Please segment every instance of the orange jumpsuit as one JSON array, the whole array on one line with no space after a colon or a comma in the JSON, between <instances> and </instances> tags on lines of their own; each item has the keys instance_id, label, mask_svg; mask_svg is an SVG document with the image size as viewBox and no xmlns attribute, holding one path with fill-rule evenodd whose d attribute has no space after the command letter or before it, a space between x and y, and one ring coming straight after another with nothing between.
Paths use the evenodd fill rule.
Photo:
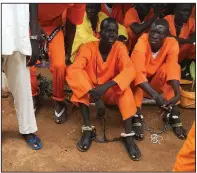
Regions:
<instances>
[{"instance_id":1,"label":"orange jumpsuit","mask_svg":"<svg viewBox=\"0 0 197 173\"><path fill-rule=\"evenodd\" d=\"M144 82L149 81L149 83L153 89L160 93L163 93L164 97L168 100L172 98L174 96L174 92L171 86L172 85L169 85L168 81L173 80L180 80L181 70L180 72L180 67L178 63L178 58L179 48L178 43L175 38L169 37L164 40L164 44L163 45L160 49L155 59L153 59L152 54L151 48L148 39L148 35L149 34L145 33L138 39L138 41L131 55L131 60L133 61L136 68L137 73L136 77L134 81L134 96L136 104L137 107L141 107L142 102L144 94L143 91L138 85Z\"/></svg>"},{"instance_id":2,"label":"orange jumpsuit","mask_svg":"<svg viewBox=\"0 0 197 173\"><path fill-rule=\"evenodd\" d=\"M73 93L71 100L75 104L79 103L83 103L89 106L89 96L88 91L97 86L105 83L112 80L118 84L111 88L104 94L102 98L106 104L117 104L119 108L124 121L136 113L136 108L134 99L133 94L130 88L130 84L134 79L136 75L135 69L127 53L126 48L122 42L116 41L113 45L111 50L107 58L106 62L104 62L99 51L99 40L94 42L90 42L82 45L76 55L74 63L67 68L67 72L66 79Z\"/></svg>"},{"instance_id":3,"label":"orange jumpsuit","mask_svg":"<svg viewBox=\"0 0 197 173\"><path fill-rule=\"evenodd\" d=\"M196 52L195 45L191 44L182 44L184 45L180 45L179 60L180 63L183 59L189 58L191 59L195 58ZM195 19L192 17L190 17L187 23L185 23L181 29L181 31L178 37L181 38L186 39L193 33L195 33ZM164 18L168 21L169 25L169 27L171 35L176 36L176 30L174 20L174 15L169 15Z\"/></svg>"},{"instance_id":4,"label":"orange jumpsuit","mask_svg":"<svg viewBox=\"0 0 197 173\"><path fill-rule=\"evenodd\" d=\"M133 8L130 8L126 13L124 20L124 26L126 27L129 37L128 46L128 50L132 51L134 47L137 42L137 41L140 36L141 35L136 35L129 26L133 23L142 23L142 22L139 17L138 14L138 13L134 6ZM153 17L154 13L154 9L153 11L152 7L149 13L145 18L144 21L146 21Z\"/></svg>"},{"instance_id":5,"label":"orange jumpsuit","mask_svg":"<svg viewBox=\"0 0 197 173\"><path fill-rule=\"evenodd\" d=\"M54 29L65 24L67 16L71 22L76 25L80 24L83 22L83 18L85 11L85 4L68 4L64 3L66 4L39 4L38 9L38 15L39 23L42 28L47 35L50 35ZM57 34L54 38L48 45L48 53L50 60L50 71L52 72L53 90L53 99L59 101L63 101L65 97L64 87L65 83L66 68L65 61L65 53L64 38L64 34L62 30L57 33ZM34 96L38 94L38 89L36 75L36 71L34 67L30 69L31 73L32 95Z\"/></svg>"},{"instance_id":6,"label":"orange jumpsuit","mask_svg":"<svg viewBox=\"0 0 197 173\"><path fill-rule=\"evenodd\" d=\"M134 6L131 4L113 4L112 9L112 13L110 14L105 6L105 4L101 4L101 11L105 13L108 16L116 19L116 21L122 25L123 25L124 21L124 18L126 13L129 9L130 8Z\"/></svg>"},{"instance_id":7,"label":"orange jumpsuit","mask_svg":"<svg viewBox=\"0 0 197 173\"><path fill-rule=\"evenodd\" d=\"M196 150L195 147L195 122L194 122L191 129L190 129L189 133L187 137L187 140L185 141L183 146L179 152L177 156L176 161L174 165L173 170L175 172L196 172L195 164L196 166L195 157Z\"/></svg>"}]
</instances>

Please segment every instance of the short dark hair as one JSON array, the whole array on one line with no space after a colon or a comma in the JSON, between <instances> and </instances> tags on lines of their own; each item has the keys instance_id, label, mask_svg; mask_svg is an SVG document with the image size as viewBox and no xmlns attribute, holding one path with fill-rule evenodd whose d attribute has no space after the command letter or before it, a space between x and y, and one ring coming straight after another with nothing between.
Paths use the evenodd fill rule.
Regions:
<instances>
[{"instance_id":1,"label":"short dark hair","mask_svg":"<svg viewBox=\"0 0 197 173\"><path fill-rule=\"evenodd\" d=\"M159 19L158 19L154 21L154 24L157 25L161 25L165 27L168 35L169 33L169 24L167 20L163 18Z\"/></svg>"},{"instance_id":2,"label":"short dark hair","mask_svg":"<svg viewBox=\"0 0 197 173\"><path fill-rule=\"evenodd\" d=\"M100 28L101 31L104 27L104 24L105 22L112 23L116 24L118 28L118 23L117 22L114 18L110 17L107 17L109 18L105 18L101 23Z\"/></svg>"}]
</instances>

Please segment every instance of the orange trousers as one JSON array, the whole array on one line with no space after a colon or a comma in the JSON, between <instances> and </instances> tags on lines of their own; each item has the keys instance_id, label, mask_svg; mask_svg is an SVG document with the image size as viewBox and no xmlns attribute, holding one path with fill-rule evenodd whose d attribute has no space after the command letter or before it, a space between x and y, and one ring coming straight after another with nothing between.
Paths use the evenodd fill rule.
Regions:
<instances>
[{"instance_id":1,"label":"orange trousers","mask_svg":"<svg viewBox=\"0 0 197 173\"><path fill-rule=\"evenodd\" d=\"M179 60L179 64L182 60L187 59L195 59L196 55L196 50L195 45L191 44L185 44L181 46L180 45Z\"/></svg>"},{"instance_id":2,"label":"orange trousers","mask_svg":"<svg viewBox=\"0 0 197 173\"><path fill-rule=\"evenodd\" d=\"M122 116L123 120L125 120L129 118L136 113L136 108L133 94L130 88L125 89L121 94L119 88L116 88L119 86L115 86L111 88L103 95L102 99L106 105L116 105L118 106ZM73 90L73 94L71 98L71 101L76 104L79 103L83 103L88 106L89 106L90 100L89 94L88 93L83 96L84 97L78 98L76 97L74 89ZM90 85L93 86L93 84Z\"/></svg>"},{"instance_id":3,"label":"orange trousers","mask_svg":"<svg viewBox=\"0 0 197 173\"><path fill-rule=\"evenodd\" d=\"M65 82L66 71L65 56L64 39L64 35L62 30L60 31L59 31L52 41L49 43L48 48L48 54L50 61L50 70L52 74L52 78L53 94L53 99L59 101L63 101L65 98L64 86ZM31 77L32 95L34 96L38 95L38 84L36 76L36 69L35 67L31 67L30 70Z\"/></svg>"},{"instance_id":4,"label":"orange trousers","mask_svg":"<svg viewBox=\"0 0 197 173\"><path fill-rule=\"evenodd\" d=\"M183 147L182 147L177 156L176 161L174 165L173 170L175 172L195 172L195 122L194 122L191 129L188 134L187 139L184 143Z\"/></svg>"},{"instance_id":5,"label":"orange trousers","mask_svg":"<svg viewBox=\"0 0 197 173\"><path fill-rule=\"evenodd\" d=\"M168 100L174 97L174 92L172 87L168 82L166 79L166 77L168 66L165 64L158 69L158 70L155 75L154 75L149 83L153 89L159 93L162 93L165 99ZM133 91L136 105L137 107L141 107L143 99L143 97L144 97L150 98L150 96L139 87L137 86L138 87L134 87Z\"/></svg>"}]
</instances>

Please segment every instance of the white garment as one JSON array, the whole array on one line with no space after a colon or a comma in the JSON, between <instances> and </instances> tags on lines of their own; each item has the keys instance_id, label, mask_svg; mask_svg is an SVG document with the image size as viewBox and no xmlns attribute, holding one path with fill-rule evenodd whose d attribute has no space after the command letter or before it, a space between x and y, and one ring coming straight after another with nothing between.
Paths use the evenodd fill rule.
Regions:
<instances>
[{"instance_id":1,"label":"white garment","mask_svg":"<svg viewBox=\"0 0 197 173\"><path fill-rule=\"evenodd\" d=\"M31 45L29 35L29 4L2 4L2 53L4 60L2 66L8 81L8 86L14 98L15 107L19 126L19 132L22 134L26 134L33 133L37 131L37 127L33 105L33 101L32 96L30 78L30 72L28 67L26 67L26 55L31 55Z\"/></svg>"},{"instance_id":2,"label":"white garment","mask_svg":"<svg viewBox=\"0 0 197 173\"><path fill-rule=\"evenodd\" d=\"M29 4L2 4L2 54L5 55L12 55L14 51L18 51L25 55L31 55L32 52L31 47L29 36Z\"/></svg>"},{"instance_id":3,"label":"white garment","mask_svg":"<svg viewBox=\"0 0 197 173\"><path fill-rule=\"evenodd\" d=\"M158 50L157 52L153 53L155 52L152 52L152 58L155 60L159 52Z\"/></svg>"},{"instance_id":4,"label":"white garment","mask_svg":"<svg viewBox=\"0 0 197 173\"><path fill-rule=\"evenodd\" d=\"M110 15L112 14L112 8L110 8L106 5L108 4L104 4L106 8Z\"/></svg>"},{"instance_id":5,"label":"white garment","mask_svg":"<svg viewBox=\"0 0 197 173\"><path fill-rule=\"evenodd\" d=\"M3 62L3 66L2 66L7 78L10 91L12 94L14 98L15 108L19 126L19 132L22 134L26 134L33 133L37 131L37 127L34 110L33 106L33 102L31 89L30 76L30 72L28 67L26 67L26 56L22 54L19 52L14 52L13 55L9 55L3 56L4 60Z\"/></svg>"}]
</instances>

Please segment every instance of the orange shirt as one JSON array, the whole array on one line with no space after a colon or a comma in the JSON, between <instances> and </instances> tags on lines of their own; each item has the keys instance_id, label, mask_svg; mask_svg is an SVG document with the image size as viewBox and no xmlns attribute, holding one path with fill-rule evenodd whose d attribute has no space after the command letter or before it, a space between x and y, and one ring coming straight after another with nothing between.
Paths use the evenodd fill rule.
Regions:
<instances>
[{"instance_id":1,"label":"orange shirt","mask_svg":"<svg viewBox=\"0 0 197 173\"><path fill-rule=\"evenodd\" d=\"M49 35L50 35L53 30L62 25L66 22L66 21L67 16L71 22L76 25L80 24L83 22L83 18L85 11L85 4L70 4L66 3L62 4L52 4L42 3L38 5L38 19L41 26L42 27L43 27L45 32Z\"/></svg>"},{"instance_id":2,"label":"orange shirt","mask_svg":"<svg viewBox=\"0 0 197 173\"><path fill-rule=\"evenodd\" d=\"M112 13L110 14L107 9L106 10L105 4L101 4L101 11L105 13L107 16L115 18L117 22L123 25L124 21L124 18L126 13L129 9L130 8L134 6L131 4L113 4L112 9Z\"/></svg>"},{"instance_id":3,"label":"orange shirt","mask_svg":"<svg viewBox=\"0 0 197 173\"><path fill-rule=\"evenodd\" d=\"M186 141L185 141L183 146L177 156L175 164L173 168L173 171L176 172L196 172L195 163L195 155L196 151L195 146L195 128L195 122L194 122L191 129L190 130L187 137Z\"/></svg>"},{"instance_id":4,"label":"orange shirt","mask_svg":"<svg viewBox=\"0 0 197 173\"><path fill-rule=\"evenodd\" d=\"M113 45L111 50L107 58L106 62L104 62L100 53L99 48L99 40L94 42L90 42L82 45L76 55L74 63L68 67L67 71L72 77L75 81L67 79L69 81L69 85L76 84L76 82L81 86L79 90L74 93L79 98L86 94L87 92L95 86L103 84L111 80L115 81L118 85L118 92L122 92L129 87L131 82L135 77L136 74L134 66L129 57L125 46L122 42L116 41ZM91 86L90 83L92 83L94 86ZM88 78L85 76L88 75Z\"/></svg>"},{"instance_id":5,"label":"orange shirt","mask_svg":"<svg viewBox=\"0 0 197 173\"><path fill-rule=\"evenodd\" d=\"M135 86L147 81L147 77L148 78L154 75L161 66L165 63L168 65L167 77L167 81L172 80L180 80L180 73L174 71L175 63L177 67L178 61L179 48L178 43L175 38L169 37L165 38L163 46L160 49L158 55L157 53L156 59L153 59L152 54L151 48L148 39L148 35L149 34L145 33L138 39L138 41L131 55L131 59L134 63L137 71L137 75L135 81Z\"/></svg>"},{"instance_id":6,"label":"orange shirt","mask_svg":"<svg viewBox=\"0 0 197 173\"><path fill-rule=\"evenodd\" d=\"M178 37L181 38L186 39L190 36L189 35L195 32L195 19L191 17L190 17L187 23L185 23L181 29L180 33ZM169 27L171 35L176 36L177 36L176 34L176 30L174 20L174 15L169 15L164 18L168 21L169 24Z\"/></svg>"},{"instance_id":7,"label":"orange shirt","mask_svg":"<svg viewBox=\"0 0 197 173\"><path fill-rule=\"evenodd\" d=\"M142 23L142 22L139 17L136 9L135 8L135 7L132 8L130 8L126 13L124 20L124 26L126 27L129 37L129 50L132 50L137 42L137 41L140 36L141 35L136 35L129 26L133 23ZM146 21L153 17L154 13L154 9L153 11L152 7L149 13L145 18L144 21Z\"/></svg>"}]
</instances>

